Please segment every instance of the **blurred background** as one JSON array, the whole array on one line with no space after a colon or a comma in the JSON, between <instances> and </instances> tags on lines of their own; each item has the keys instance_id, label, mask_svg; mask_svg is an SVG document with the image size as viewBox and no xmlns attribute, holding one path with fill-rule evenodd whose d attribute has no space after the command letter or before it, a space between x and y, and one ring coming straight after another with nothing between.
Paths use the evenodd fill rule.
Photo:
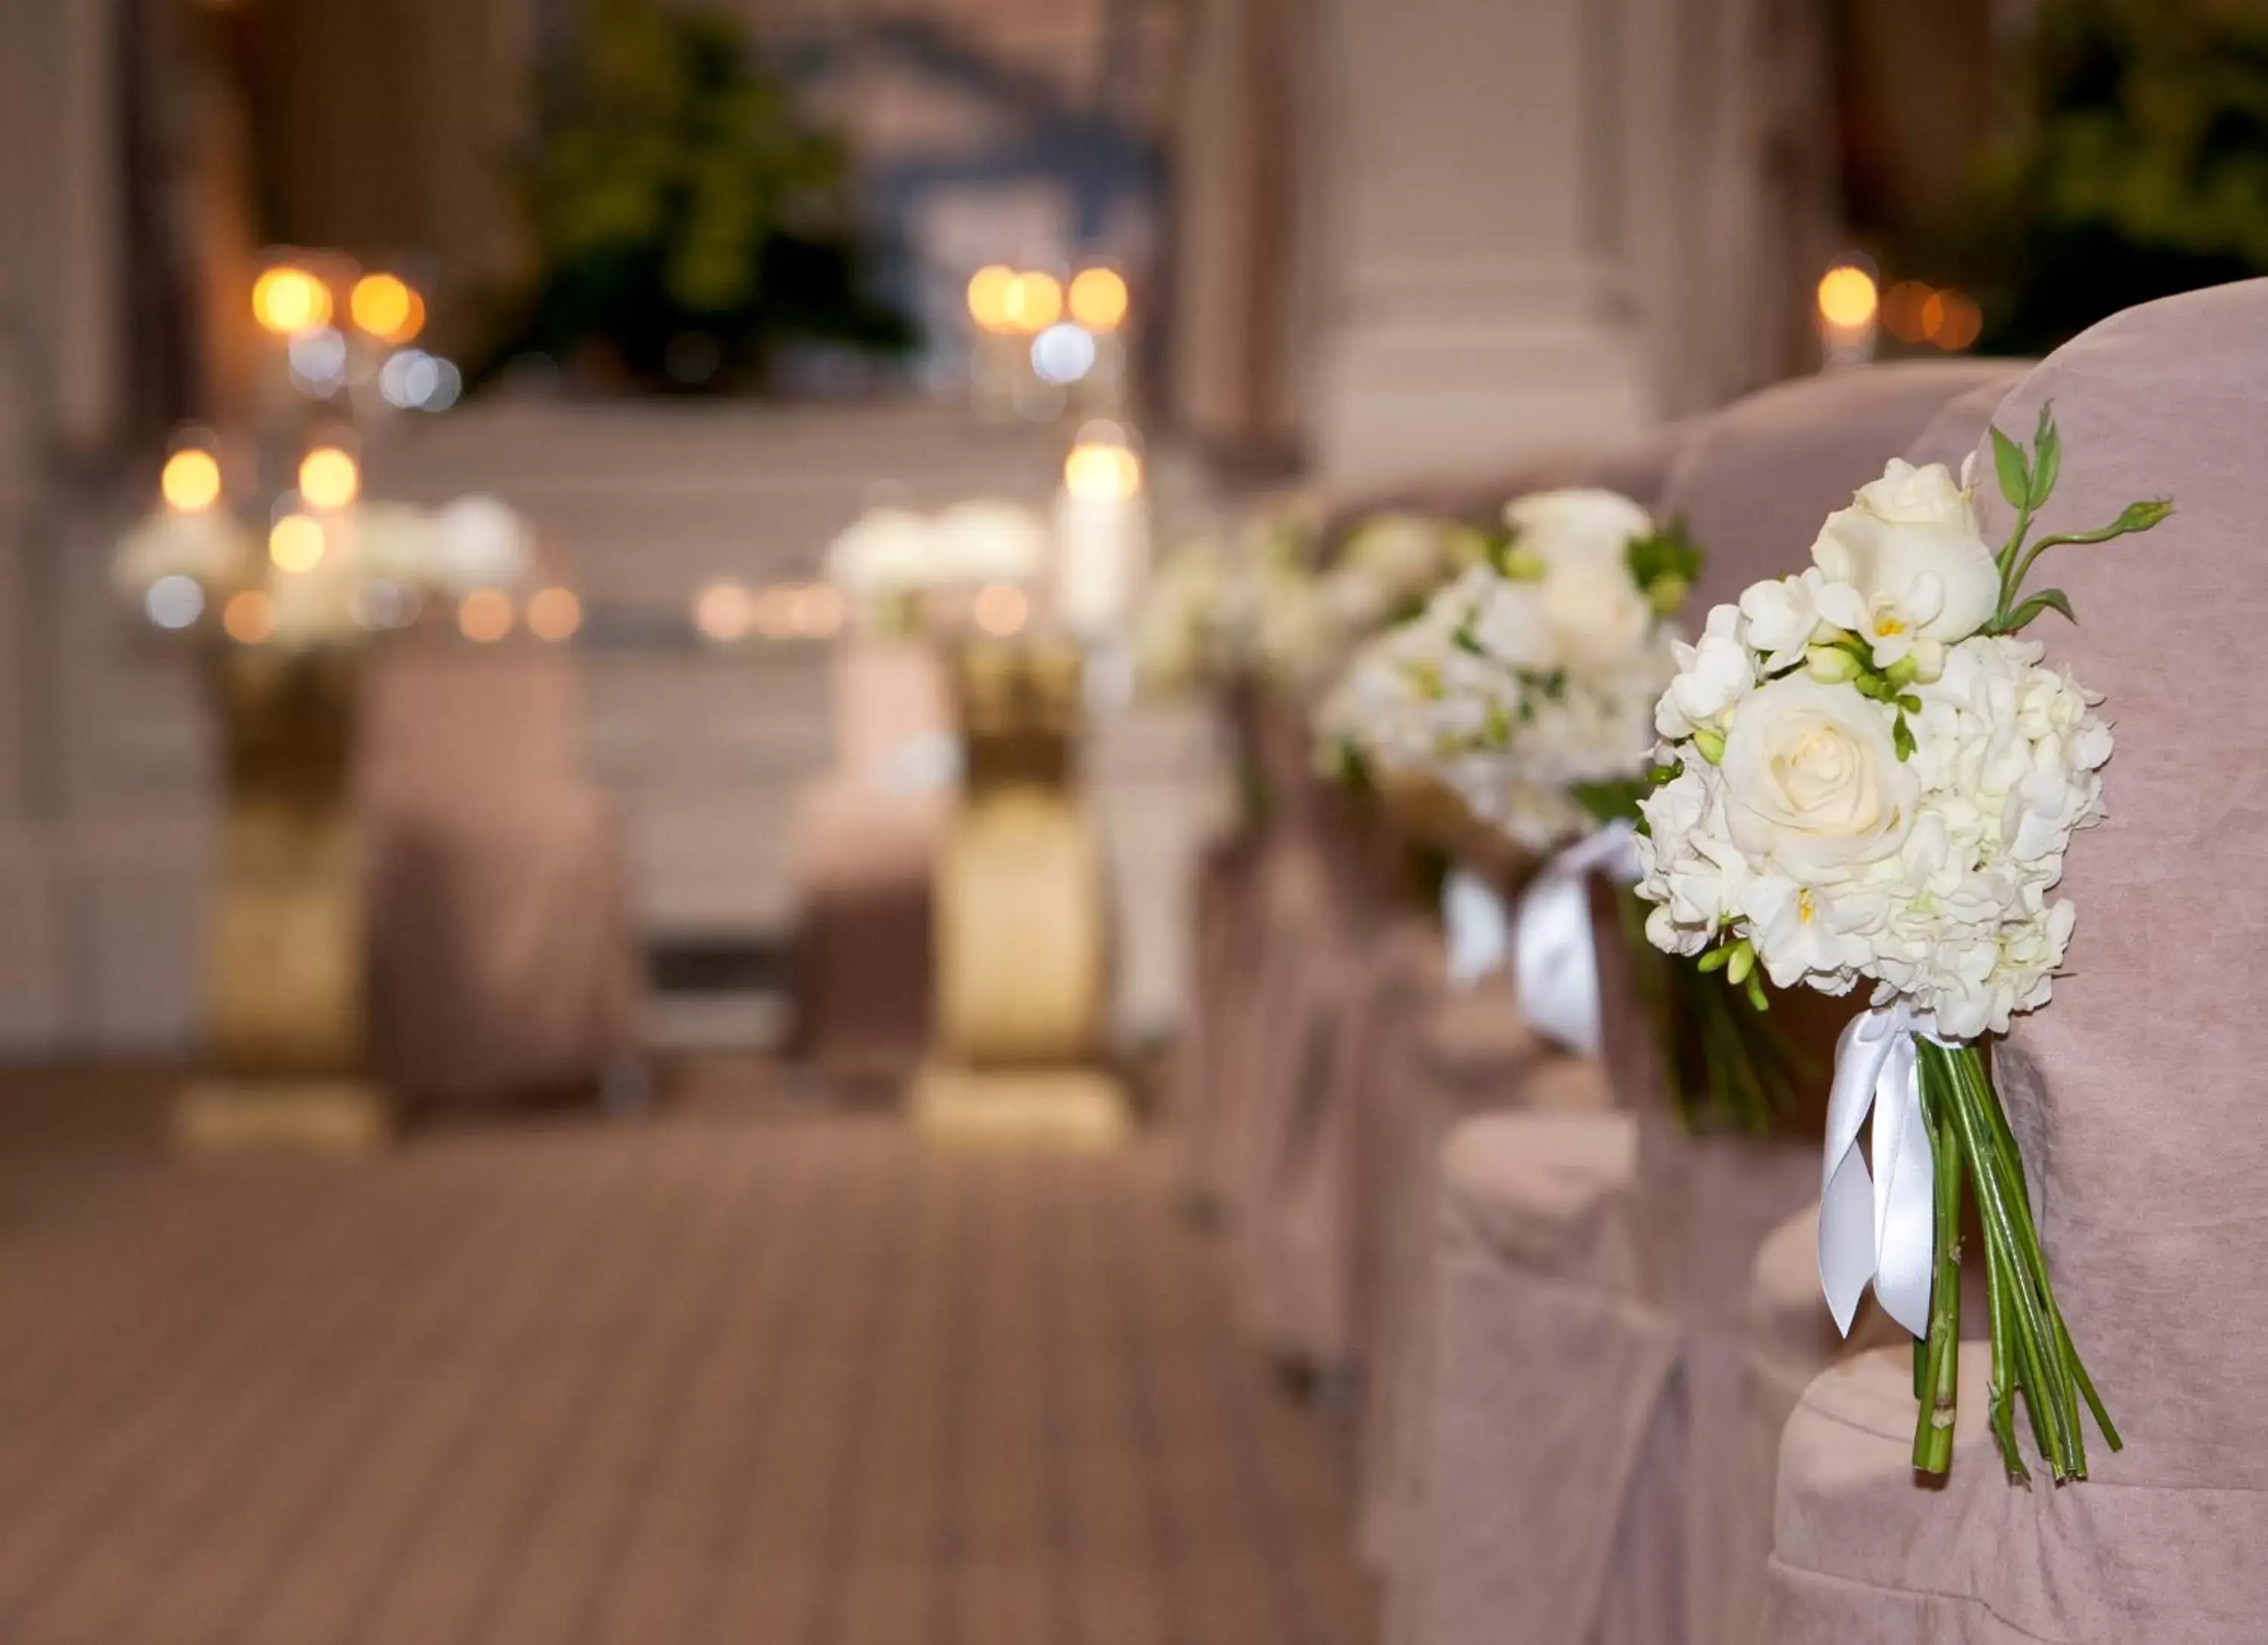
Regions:
<instances>
[{"instance_id":1,"label":"blurred background","mask_svg":"<svg viewBox=\"0 0 2268 1645\"><path fill-rule=\"evenodd\" d=\"M2135 299L2268 268L2268 16L2242 1L1624 0L1618 4L1292 6L1270 0L664 4L661 0L10 0L4 184L13 230L0 273L0 1044L19 1057L188 1053L199 1044L201 944L214 847L216 740L188 645L168 645L112 586L111 544L154 505L169 452L213 439L234 449L227 504L265 516L298 454L335 435L363 468L364 498L430 505L475 495L509 505L567 589L538 610L520 586L495 648L557 647L575 700L552 734L609 806L653 1041L774 1033L799 922L795 797L835 763L845 721L825 551L865 513L993 498L1054 519L1082 429L1132 450L1143 520L1088 544L1092 633L1107 632L1145 552L1269 484L1348 486L1624 432L1839 359L1963 350L2034 354ZM1177 937L1161 917L1204 759L1187 727L1114 712L1091 728L1121 884L1138 889L1120 912L1113 1030L1138 1043L1172 1029ZM285 265L321 277L321 308L261 316L254 281Z\"/></svg>"},{"instance_id":2,"label":"blurred background","mask_svg":"<svg viewBox=\"0 0 2268 1645\"><path fill-rule=\"evenodd\" d=\"M519 1633L448 1583L438 1502L492 1529L549 1501L541 1460L599 1444L600 1483L714 1457L819 1482L779 1523L849 1513L792 1590L698 1600L751 1639L826 1635L850 1570L904 1572L903 1544L839 1506L902 1495L871 1447L799 1453L747 1413L779 1406L815 1434L868 1432L877 1404L975 1356L1005 1404L968 1419L1013 1450L1045 1344L1163 1331L1222 1387L1160 1523L1209 1525L1226 1490L1275 1490L1292 1564L1235 1539L1193 1580L1251 1640L1367 1636L1360 1578L1340 1568L1331 1440L1228 1368L1226 1308L1139 1141L1186 1006L1191 864L1239 804L1221 731L1203 708L1137 694L1128 626L1157 553L1283 494L1309 507L1631 434L1792 376L1896 357L2041 353L2125 305L2268 269L2268 6L2222 0L0 0L0 1292L44 1358L11 1383L35 1420L0 1456L29 1529L0 1540L0 1614L12 1640L332 1637L328 1603L372 1604L371 1637L475 1638L562 1638L596 1605L630 1638L683 1637L609 1587L574 1599L570 1575L637 1538L590 1530L498 1577ZM816 1356L779 1368L795 1326L757 1295L797 1194L844 1279L802 1304ZM939 1169L907 1145L1001 1136L1135 1154L1132 1176ZM540 1412L447 1407L473 1339L523 1302L530 1324L481 1363ZM1038 1638L1068 1555L1035 1531L1001 1612ZM739 1569L750 1502L703 1475L715 1497L655 1492ZM383 1501L386 1457L474 1457L496 1444L495 1472ZM865 1638L921 1640L937 1593L874 1580ZM866 1298L893 1284L936 1304L896 1369ZM1030 1265L1041 1314L985 1309L960 1274ZM1127 1302L1123 1317L1085 1314L1078 1263L1121 1261ZM1225 1485L1201 1461L1248 1430L1271 1454ZM961 1457L917 1412L881 1452ZM224 1434L261 1450L239 1492L211 1454ZM541 1310L590 1276L573 1335ZM921 1472L939 1504L985 1469ZM747 1309L763 1340L699 1335ZM528 1231L589 1219L573 1250ZM543 1380L585 1353L589 1385Z\"/></svg>"}]
</instances>

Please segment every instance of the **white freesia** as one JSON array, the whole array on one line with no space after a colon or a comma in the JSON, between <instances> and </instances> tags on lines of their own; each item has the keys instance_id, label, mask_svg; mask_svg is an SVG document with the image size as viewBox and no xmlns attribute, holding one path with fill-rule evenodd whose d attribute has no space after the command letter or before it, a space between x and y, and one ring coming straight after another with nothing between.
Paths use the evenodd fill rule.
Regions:
<instances>
[{"instance_id":1,"label":"white freesia","mask_svg":"<svg viewBox=\"0 0 2268 1645\"><path fill-rule=\"evenodd\" d=\"M1754 686L1757 665L1739 634L1740 611L1722 605L1712 610L1701 638L1695 643L1676 642L1674 653L1678 670L1655 706L1655 727L1663 739L1676 740L1689 736L1697 729L1721 722L1733 703Z\"/></svg>"},{"instance_id":2,"label":"white freesia","mask_svg":"<svg viewBox=\"0 0 2268 1645\"><path fill-rule=\"evenodd\" d=\"M1829 516L1812 548L1812 557L1823 580L1815 596L1820 616L1868 642L1877 666L1896 664L1924 640L1947 646L1974 633L1994 614L1999 596L1999 570L1978 528L1971 496L1940 463L1918 468L1894 458L1881 478L1859 491L1851 506Z\"/></svg>"}]
</instances>

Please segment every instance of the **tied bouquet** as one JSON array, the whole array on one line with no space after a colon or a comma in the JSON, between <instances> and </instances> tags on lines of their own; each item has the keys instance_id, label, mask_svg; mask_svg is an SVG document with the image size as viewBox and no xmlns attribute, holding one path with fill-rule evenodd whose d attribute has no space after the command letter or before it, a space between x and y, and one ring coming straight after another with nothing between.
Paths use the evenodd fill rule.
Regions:
<instances>
[{"instance_id":1,"label":"tied bouquet","mask_svg":"<svg viewBox=\"0 0 2268 1645\"><path fill-rule=\"evenodd\" d=\"M1317 714L1323 757L1344 773L1383 788L1416 782L1434 784L1515 853L1526 872L1555 850L1564 853L1535 878L1521 915L1517 969L1524 1009L1543 1026L1577 1022L1563 1037L1588 1051L1597 1041L1595 963L1543 984L1531 952L1589 953L1587 873L1595 867L1624 882L1636 876L1628 845L1655 745L1654 708L1683 650L1671 620L1698 570L1702 555L1678 525L1660 526L1637 504L1612 491L1573 488L1531 495L1507 505L1505 533L1487 541L1482 558L1436 593L1413 617L1360 646ZM1695 985L1689 969L1653 963L1625 886L1616 895L1666 1074L1690 1120L1763 1129L1787 1099L1786 1054L1749 1012L1734 1010L1719 987Z\"/></svg>"},{"instance_id":2,"label":"tied bouquet","mask_svg":"<svg viewBox=\"0 0 2268 1645\"><path fill-rule=\"evenodd\" d=\"M1822 1287L1845 1331L1865 1286L1916 1338L1917 1468L1942 1473L1951 1464L1959 1345L1962 1198L1973 1195L1984 1233L1992 1346L1990 1425L2011 1478L2024 1478L2013 1406L2021 1393L2037 1450L2057 1481L2086 1476L2081 1400L2115 1450L2120 1440L2080 1360L2049 1281L2018 1147L1996 1091L1988 1047L2015 1014L2047 1004L2076 911L2053 895L2073 834L2102 817L2101 772L2113 742L2093 696L2021 631L2046 610L2072 615L2062 590L2025 588L2043 552L2148 529L2171 512L2167 501L2138 502L2099 530L2030 537L2033 518L2054 491L2062 454L2051 410L2043 409L2029 450L1993 429L1994 469L2016 522L1997 552L1983 540L1974 505L1974 460L1957 483L1945 468L1896 461L1824 523L1802 574L1758 584L1712 613L1658 705L1665 763L1640 807L1646 826L1638 845L1651 941L1750 992L1758 979L1841 995L1869 982L1872 1004L1844 1031L1830 1108L1819 1243ZM1857 1143L1868 1108L1874 1110L1872 1175Z\"/></svg>"}]
</instances>

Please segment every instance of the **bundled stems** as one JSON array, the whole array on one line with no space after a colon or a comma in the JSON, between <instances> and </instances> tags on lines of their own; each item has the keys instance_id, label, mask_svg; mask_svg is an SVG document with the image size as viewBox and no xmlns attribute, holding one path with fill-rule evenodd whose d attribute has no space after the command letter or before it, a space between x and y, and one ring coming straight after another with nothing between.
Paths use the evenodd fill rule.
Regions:
<instances>
[{"instance_id":1,"label":"bundled stems","mask_svg":"<svg viewBox=\"0 0 2268 1645\"><path fill-rule=\"evenodd\" d=\"M1918 1470L1941 1474L1950 1466L1958 1362L1962 1205L1965 1191L1975 1198L1984 1236L1991 1324L1990 1426L2012 1480L2029 1477L2014 1439L2014 1404L2020 1392L2036 1449L2056 1482L2086 1478L2087 1465L2079 1409L2082 1398L2114 1451L2122 1442L2081 1364L2052 1293L2030 1207L2021 1161L1980 1046L1944 1046L1925 1039L1918 1044L1920 1095L1934 1162L1936 1263L1928 1333L1917 1355L1917 1394L1920 1403L1913 1455Z\"/></svg>"},{"instance_id":2,"label":"bundled stems","mask_svg":"<svg viewBox=\"0 0 2268 1645\"><path fill-rule=\"evenodd\" d=\"M1732 1130L1756 1135L1768 1132L1793 1103L1793 1078L1805 1060L1740 990L1725 986L1724 979L1673 960L1651 946L1644 933L1645 906L1629 888L1617 888L1616 899L1639 1003L1653 1030L1660 1066L1687 1125L1696 1132Z\"/></svg>"}]
</instances>

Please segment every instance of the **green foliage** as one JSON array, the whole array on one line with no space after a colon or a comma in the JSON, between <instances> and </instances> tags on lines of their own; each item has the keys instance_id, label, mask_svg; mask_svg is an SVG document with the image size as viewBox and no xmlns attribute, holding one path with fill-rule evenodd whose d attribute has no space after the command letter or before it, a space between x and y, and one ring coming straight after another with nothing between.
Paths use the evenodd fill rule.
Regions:
<instances>
[{"instance_id":1,"label":"green foliage","mask_svg":"<svg viewBox=\"0 0 2268 1645\"><path fill-rule=\"evenodd\" d=\"M1681 516L1660 527L1649 535L1631 539L1627 548L1627 561L1634 583L1646 593L1657 612L1667 616L1677 609L1698 576L1705 557L1703 550L1693 541Z\"/></svg>"},{"instance_id":2,"label":"green foliage","mask_svg":"<svg viewBox=\"0 0 2268 1645\"><path fill-rule=\"evenodd\" d=\"M2042 354L2111 312L2182 290L2268 273L2268 9L2240 0L2045 0L2026 67L2029 106L2019 130L1989 154L1969 205L1966 261L1984 301L1987 351Z\"/></svg>"},{"instance_id":3,"label":"green foliage","mask_svg":"<svg viewBox=\"0 0 2268 1645\"><path fill-rule=\"evenodd\" d=\"M724 19L666 11L656 0L587 0L578 60L547 99L540 140L519 178L538 269L519 322L498 358L535 349L571 360L605 356L632 379L654 386L720 387L760 375L772 348L790 339L831 340L895 350L912 342L907 322L860 293L858 249L845 229L847 161L839 144L800 122L784 89L754 64L738 26Z\"/></svg>"}]
</instances>

